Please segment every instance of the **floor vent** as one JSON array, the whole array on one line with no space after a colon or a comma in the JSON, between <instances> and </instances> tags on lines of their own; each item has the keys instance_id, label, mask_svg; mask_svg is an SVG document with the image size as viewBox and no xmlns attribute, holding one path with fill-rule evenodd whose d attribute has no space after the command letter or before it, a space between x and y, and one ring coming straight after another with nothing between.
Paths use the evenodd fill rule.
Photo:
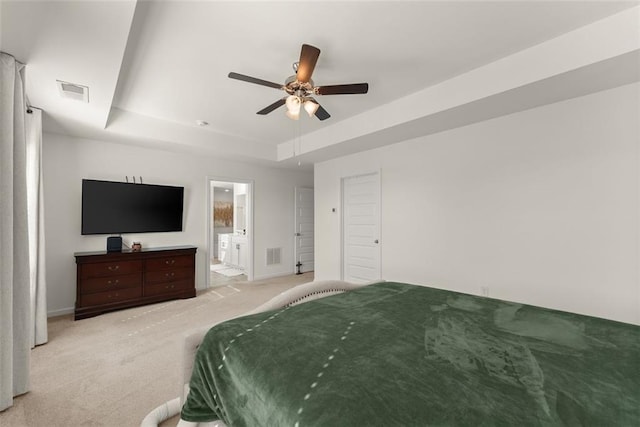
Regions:
<instances>
[{"instance_id":1,"label":"floor vent","mask_svg":"<svg viewBox=\"0 0 640 427\"><path fill-rule=\"evenodd\" d=\"M280 264L281 262L281 248L267 248L266 253L266 265L273 265Z\"/></svg>"}]
</instances>

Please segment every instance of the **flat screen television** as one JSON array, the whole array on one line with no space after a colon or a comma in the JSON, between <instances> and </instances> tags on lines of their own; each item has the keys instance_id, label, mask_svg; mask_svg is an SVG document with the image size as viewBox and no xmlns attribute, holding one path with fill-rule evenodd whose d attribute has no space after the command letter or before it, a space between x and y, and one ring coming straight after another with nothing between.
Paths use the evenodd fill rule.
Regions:
<instances>
[{"instance_id":1,"label":"flat screen television","mask_svg":"<svg viewBox=\"0 0 640 427\"><path fill-rule=\"evenodd\" d=\"M162 232L182 231L184 187L129 183L82 179L82 220L81 235Z\"/></svg>"}]
</instances>

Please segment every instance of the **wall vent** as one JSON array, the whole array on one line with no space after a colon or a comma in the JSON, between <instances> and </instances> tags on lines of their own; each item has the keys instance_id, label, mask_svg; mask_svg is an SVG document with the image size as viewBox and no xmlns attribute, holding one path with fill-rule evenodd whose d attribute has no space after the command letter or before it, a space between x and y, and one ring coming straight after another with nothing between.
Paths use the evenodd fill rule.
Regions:
<instances>
[{"instance_id":1,"label":"wall vent","mask_svg":"<svg viewBox=\"0 0 640 427\"><path fill-rule=\"evenodd\" d=\"M281 262L281 248L267 248L266 253L266 265L273 265L280 264Z\"/></svg>"},{"instance_id":2,"label":"wall vent","mask_svg":"<svg viewBox=\"0 0 640 427\"><path fill-rule=\"evenodd\" d=\"M89 103L89 87L72 83L56 80L56 82L59 92L62 97L81 101Z\"/></svg>"}]
</instances>

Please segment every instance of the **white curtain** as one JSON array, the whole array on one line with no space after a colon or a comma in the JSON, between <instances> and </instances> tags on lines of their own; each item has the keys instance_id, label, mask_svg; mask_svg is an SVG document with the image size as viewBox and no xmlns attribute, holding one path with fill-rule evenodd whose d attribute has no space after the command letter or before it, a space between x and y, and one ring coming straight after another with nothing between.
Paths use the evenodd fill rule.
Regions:
<instances>
[{"instance_id":1,"label":"white curtain","mask_svg":"<svg viewBox=\"0 0 640 427\"><path fill-rule=\"evenodd\" d=\"M42 168L41 152L42 148L42 110L35 108L30 108L26 118L26 157L28 216L30 273L30 327L31 333L30 344L31 348L47 342L47 317L46 298L44 212Z\"/></svg>"},{"instance_id":2,"label":"white curtain","mask_svg":"<svg viewBox=\"0 0 640 427\"><path fill-rule=\"evenodd\" d=\"M27 392L29 388L30 343L31 339L30 316L30 287L29 246L27 206L26 137L25 125L26 107L24 92L24 66L18 62L10 55L0 52L0 411L12 405L13 397Z\"/></svg>"}]
</instances>

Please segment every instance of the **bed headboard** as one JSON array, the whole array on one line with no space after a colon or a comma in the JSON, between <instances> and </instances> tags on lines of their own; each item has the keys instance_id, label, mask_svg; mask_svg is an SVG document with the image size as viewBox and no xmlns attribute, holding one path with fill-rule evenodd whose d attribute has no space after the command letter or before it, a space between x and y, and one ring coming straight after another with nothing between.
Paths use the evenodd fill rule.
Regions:
<instances>
[{"instance_id":1,"label":"bed headboard","mask_svg":"<svg viewBox=\"0 0 640 427\"><path fill-rule=\"evenodd\" d=\"M272 299L246 314L248 315L295 305L328 296L337 294L356 289L369 285L372 282L357 284L335 280L325 280L306 283L294 287L280 294Z\"/></svg>"}]
</instances>

